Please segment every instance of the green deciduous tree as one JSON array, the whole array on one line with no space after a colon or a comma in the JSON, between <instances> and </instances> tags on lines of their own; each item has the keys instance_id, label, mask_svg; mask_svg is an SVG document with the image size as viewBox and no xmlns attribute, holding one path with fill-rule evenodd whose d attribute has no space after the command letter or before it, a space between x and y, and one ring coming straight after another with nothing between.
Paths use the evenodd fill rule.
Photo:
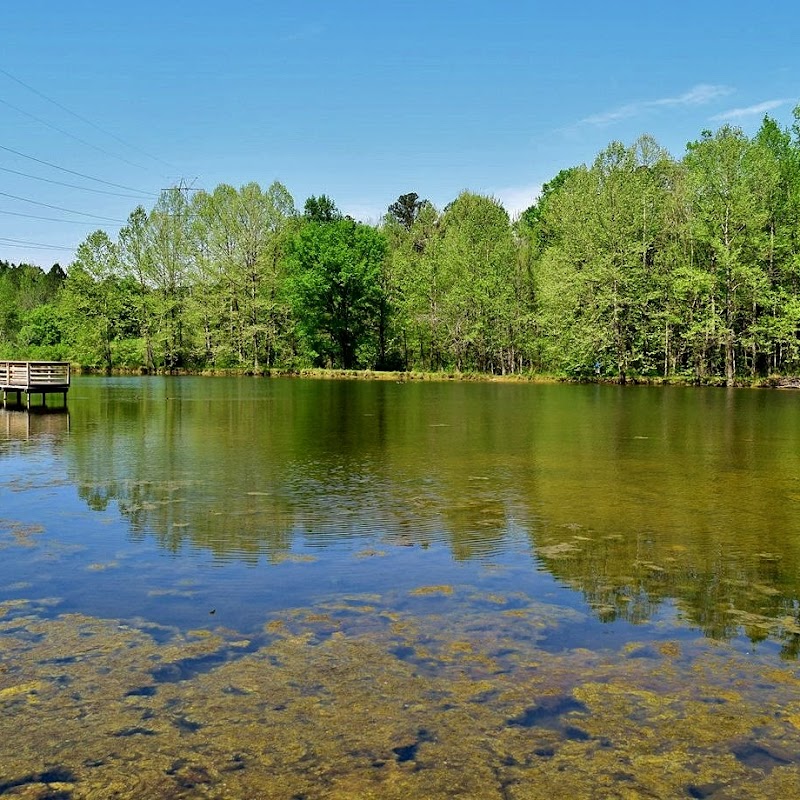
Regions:
<instances>
[{"instance_id":1,"label":"green deciduous tree","mask_svg":"<svg viewBox=\"0 0 800 800\"><path fill-rule=\"evenodd\" d=\"M136 305L136 314L140 336L144 347L143 353L144 365L149 372L155 369L155 361L153 345L155 312L153 289L155 285L155 275L152 260L152 254L148 241L148 217L143 207L139 206L129 215L127 225L121 229L119 236L119 258L124 273L130 277L135 287Z\"/></svg>"},{"instance_id":2,"label":"green deciduous tree","mask_svg":"<svg viewBox=\"0 0 800 800\"><path fill-rule=\"evenodd\" d=\"M158 349L158 360L165 369L172 370L186 365L190 355L189 340L186 328L187 303L195 277L194 270L196 263L197 243L194 237L190 206L184 191L177 187L162 192L148 218L146 248L147 254L146 265L150 272L149 281L153 289L154 335Z\"/></svg>"},{"instance_id":3,"label":"green deciduous tree","mask_svg":"<svg viewBox=\"0 0 800 800\"><path fill-rule=\"evenodd\" d=\"M701 264L710 277L712 285L709 314L709 343L721 348L726 382L733 385L737 370L737 353L742 354L747 345L754 349L760 308L768 302L769 279L764 267L770 256L768 199L773 193L779 178L776 164L769 151L763 144L751 141L738 129L725 126L714 134L706 131L699 140L690 144L685 158L692 195L692 231Z\"/></svg>"},{"instance_id":4,"label":"green deciduous tree","mask_svg":"<svg viewBox=\"0 0 800 800\"><path fill-rule=\"evenodd\" d=\"M312 196L307 199L304 205L304 218L308 221L322 223L332 222L341 219L342 215L336 206L333 200L325 195L321 195L318 197Z\"/></svg>"},{"instance_id":5,"label":"green deciduous tree","mask_svg":"<svg viewBox=\"0 0 800 800\"><path fill-rule=\"evenodd\" d=\"M430 254L440 293L439 307L445 335L444 346L457 369L473 369L491 372L513 371L516 311L514 287L515 257L512 231L507 213L497 200L464 191L445 211L440 220L440 235L436 238Z\"/></svg>"},{"instance_id":6,"label":"green deciduous tree","mask_svg":"<svg viewBox=\"0 0 800 800\"><path fill-rule=\"evenodd\" d=\"M398 353L404 368L439 369L444 363L441 347L439 303L440 295L432 253L433 245L439 235L439 213L431 203L424 202L409 230L392 215L388 213L384 220L384 229L389 245L385 268L387 291L394 317L393 325Z\"/></svg>"},{"instance_id":7,"label":"green deciduous tree","mask_svg":"<svg viewBox=\"0 0 800 800\"><path fill-rule=\"evenodd\" d=\"M382 299L381 284L381 270L386 251L386 240L380 232L371 227L346 219L335 219L331 221L308 220L292 239L289 249L291 271L289 288L298 327L314 361L321 364L351 369L357 366L374 366L379 356L379 318Z\"/></svg>"},{"instance_id":8,"label":"green deciduous tree","mask_svg":"<svg viewBox=\"0 0 800 800\"><path fill-rule=\"evenodd\" d=\"M669 157L650 137L643 137L630 147L614 142L599 155L590 169L570 170L555 192L551 193L536 225L544 249L539 277L542 324L548 335L546 350L550 365L580 371L593 371L595 363L623 379L632 371L652 371L662 360L658 322L663 315L663 291L660 285L661 252L664 245L664 213L672 168Z\"/></svg>"},{"instance_id":9,"label":"green deciduous tree","mask_svg":"<svg viewBox=\"0 0 800 800\"><path fill-rule=\"evenodd\" d=\"M287 190L278 182L263 190L254 182L237 189L225 184L192 197L183 186L162 193L153 210L134 209L116 242L97 232L85 241L65 283L63 270L0 262L0 350L11 355L23 348L69 348L77 360L109 366L122 363L169 370L184 366L242 368L251 371L306 364L510 372L531 368L612 377L680 373L703 380L722 375L728 383L768 372L800 371L800 105L789 129L766 117L754 138L731 126L703 133L677 162L647 135L628 146L613 141L590 165L564 169L544 185L538 200L513 224L496 200L465 191L441 212L414 192L403 193L388 208L378 231L344 216L327 195L311 196L299 215Z\"/></svg>"},{"instance_id":10,"label":"green deciduous tree","mask_svg":"<svg viewBox=\"0 0 800 800\"><path fill-rule=\"evenodd\" d=\"M411 192L399 196L399 198L388 207L388 214L390 218L403 227L406 231L410 231L419 214L421 208L427 201L421 200L416 192Z\"/></svg>"},{"instance_id":11,"label":"green deciduous tree","mask_svg":"<svg viewBox=\"0 0 800 800\"><path fill-rule=\"evenodd\" d=\"M258 184L251 183L238 190L224 184L217 187L212 194L201 193L194 199L195 229L198 245L198 277L203 288L197 314L202 323L206 353L217 362L248 364L257 370L263 362L271 367L280 348L280 339L286 315L281 298L282 269L289 224L295 213L293 200L285 187L276 182L263 192Z\"/></svg>"},{"instance_id":12,"label":"green deciduous tree","mask_svg":"<svg viewBox=\"0 0 800 800\"><path fill-rule=\"evenodd\" d=\"M62 298L66 326L79 357L84 363L98 364L110 371L114 365L112 342L122 333L130 303L126 303L125 289L122 285L118 249L105 232L98 230L90 234L78 247L75 260L69 268Z\"/></svg>"},{"instance_id":13,"label":"green deciduous tree","mask_svg":"<svg viewBox=\"0 0 800 800\"><path fill-rule=\"evenodd\" d=\"M26 347L52 347L61 343L62 333L62 324L61 316L57 308L50 304L45 303L31 310L24 315L23 322L19 335L20 344Z\"/></svg>"}]
</instances>

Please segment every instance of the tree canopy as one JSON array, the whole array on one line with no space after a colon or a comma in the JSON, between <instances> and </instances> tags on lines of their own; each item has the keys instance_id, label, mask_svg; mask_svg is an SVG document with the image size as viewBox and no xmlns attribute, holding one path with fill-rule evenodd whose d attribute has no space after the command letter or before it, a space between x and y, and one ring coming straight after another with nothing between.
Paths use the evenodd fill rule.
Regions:
<instances>
[{"instance_id":1,"label":"tree canopy","mask_svg":"<svg viewBox=\"0 0 800 800\"><path fill-rule=\"evenodd\" d=\"M589 164L564 168L545 184L535 203L515 220L491 197L464 191L441 211L414 191L399 194L378 225L366 225L343 215L327 194L308 197L300 214L288 190L277 182L264 189L254 182L238 188L225 184L190 197L178 189L163 192L153 209L135 208L116 240L100 230L88 235L67 271L0 262L0 353L66 358L101 368L262 370L311 366L509 372L541 371L576 376L677 376L731 382L760 375L800 372L800 106L790 128L767 117L754 137L728 125L700 134L677 160L648 135L628 144L612 142Z\"/></svg>"}]
</instances>

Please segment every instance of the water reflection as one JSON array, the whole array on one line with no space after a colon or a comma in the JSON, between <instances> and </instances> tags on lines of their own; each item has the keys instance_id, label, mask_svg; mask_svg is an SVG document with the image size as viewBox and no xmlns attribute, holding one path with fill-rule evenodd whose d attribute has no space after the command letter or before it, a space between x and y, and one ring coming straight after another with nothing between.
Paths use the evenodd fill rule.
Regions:
<instances>
[{"instance_id":1,"label":"water reflection","mask_svg":"<svg viewBox=\"0 0 800 800\"><path fill-rule=\"evenodd\" d=\"M514 491L489 474L497 467L483 463L482 443L453 433L449 423L435 422L452 412L428 408L430 401L411 387L412 402L386 384L369 385L368 392L346 383L179 381L168 384L142 382L116 393L110 385L76 398L75 428L82 431L72 439L68 455L72 473L88 503L100 511L115 499L135 531L151 533L173 551L187 541L223 556L280 553L300 534L314 547L347 537L380 537L392 541L420 543L446 537L460 559L490 554L501 548Z\"/></svg>"},{"instance_id":2,"label":"water reflection","mask_svg":"<svg viewBox=\"0 0 800 800\"><path fill-rule=\"evenodd\" d=\"M522 536L536 565L582 595L600 620L650 621L667 600L676 601L680 614L710 637L725 639L744 631L755 642L770 638L781 643L784 657L796 658L800 644L800 495L796 395L778 393L562 386L361 383L320 381L153 378L75 381L70 416L25 416L25 420L58 419L72 431L62 447L67 473L87 505L98 513L118 508L135 540L153 539L168 552L205 551L221 561L284 561L300 543L324 559L326 551L349 541L367 554L384 548L446 546L456 561L485 564L513 556Z\"/></svg>"},{"instance_id":3,"label":"water reflection","mask_svg":"<svg viewBox=\"0 0 800 800\"><path fill-rule=\"evenodd\" d=\"M60 438L69 433L70 429L70 416L68 408L63 406L54 408L42 407L34 407L30 409L14 409L0 408L0 442L4 436L7 441L25 441L47 436Z\"/></svg>"}]
</instances>

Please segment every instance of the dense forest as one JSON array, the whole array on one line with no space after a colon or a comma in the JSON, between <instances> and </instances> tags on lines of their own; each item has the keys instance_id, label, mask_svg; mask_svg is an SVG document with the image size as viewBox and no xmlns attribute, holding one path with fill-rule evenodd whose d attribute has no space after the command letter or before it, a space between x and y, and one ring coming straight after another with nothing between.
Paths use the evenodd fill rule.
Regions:
<instances>
[{"instance_id":1,"label":"dense forest","mask_svg":"<svg viewBox=\"0 0 800 800\"><path fill-rule=\"evenodd\" d=\"M328 196L309 197L300 213L283 185L218 186L211 192L164 191L153 209L134 208L116 240L100 229L86 237L67 271L0 262L0 357L67 359L85 366L158 370L237 369L256 372L310 367L475 371L499 374L532 372L627 379L642 375L735 381L768 374L800 374L800 105L789 130L767 117L753 138L730 126L703 132L678 161L647 135L628 146L613 141L592 163L563 170L546 185L535 203L513 222L497 200L465 191L441 210L412 192L399 196L376 227L343 216Z\"/></svg>"}]
</instances>

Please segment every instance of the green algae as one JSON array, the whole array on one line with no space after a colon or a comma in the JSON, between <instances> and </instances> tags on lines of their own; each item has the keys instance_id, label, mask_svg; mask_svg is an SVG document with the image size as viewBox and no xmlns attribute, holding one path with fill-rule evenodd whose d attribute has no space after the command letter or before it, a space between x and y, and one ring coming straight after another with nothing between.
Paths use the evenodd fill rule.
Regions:
<instances>
[{"instance_id":1,"label":"green algae","mask_svg":"<svg viewBox=\"0 0 800 800\"><path fill-rule=\"evenodd\" d=\"M29 699L37 694L44 685L40 682L29 682L10 686L0 689L0 705L8 700L16 697L22 695Z\"/></svg>"},{"instance_id":2,"label":"green algae","mask_svg":"<svg viewBox=\"0 0 800 800\"><path fill-rule=\"evenodd\" d=\"M386 557L387 554L386 551L371 548L367 548L356 553L355 557L360 559L369 558Z\"/></svg>"},{"instance_id":3,"label":"green algae","mask_svg":"<svg viewBox=\"0 0 800 800\"><path fill-rule=\"evenodd\" d=\"M106 562L94 562L87 565L86 570L92 572L103 572L109 570L117 569L121 566L117 560Z\"/></svg>"},{"instance_id":4,"label":"green algae","mask_svg":"<svg viewBox=\"0 0 800 800\"><path fill-rule=\"evenodd\" d=\"M5 549L13 546L25 548L33 548L37 546L37 541L34 537L38 536L44 533L44 527L37 524L25 524L16 520L0 519L0 549Z\"/></svg>"},{"instance_id":5,"label":"green algae","mask_svg":"<svg viewBox=\"0 0 800 800\"><path fill-rule=\"evenodd\" d=\"M147 597L163 597L186 598L191 598L196 597L198 593L196 590L186 589L175 589L164 588L160 589L152 589L147 591Z\"/></svg>"},{"instance_id":6,"label":"green algae","mask_svg":"<svg viewBox=\"0 0 800 800\"><path fill-rule=\"evenodd\" d=\"M454 590L452 586L448 585L433 585L429 586L423 586L410 591L411 596L436 595L452 595Z\"/></svg>"},{"instance_id":7,"label":"green algae","mask_svg":"<svg viewBox=\"0 0 800 800\"><path fill-rule=\"evenodd\" d=\"M318 561L318 557L308 554L302 554L282 552L273 554L270 558L271 563L276 564L291 563L295 564L312 563Z\"/></svg>"},{"instance_id":8,"label":"green algae","mask_svg":"<svg viewBox=\"0 0 800 800\"><path fill-rule=\"evenodd\" d=\"M490 614L476 604L476 591L450 590L447 615L426 612L426 595L411 595L412 606L398 612L399 595L350 595L310 608L297 608L265 616L262 635L246 638L232 628L208 627L154 638L156 628L74 614L46 619L46 607L34 602L6 603L7 617L0 621L0 758L9 795L39 797L58 792L72 798L371 798L480 798L518 800L559 797L662 798L701 796L762 798L795 796L800 774L800 675L796 666L782 666L701 641L632 642L618 650L567 649L554 654L538 647L539 636L557 631L569 609L540 602L506 610L489 594Z\"/></svg>"}]
</instances>

